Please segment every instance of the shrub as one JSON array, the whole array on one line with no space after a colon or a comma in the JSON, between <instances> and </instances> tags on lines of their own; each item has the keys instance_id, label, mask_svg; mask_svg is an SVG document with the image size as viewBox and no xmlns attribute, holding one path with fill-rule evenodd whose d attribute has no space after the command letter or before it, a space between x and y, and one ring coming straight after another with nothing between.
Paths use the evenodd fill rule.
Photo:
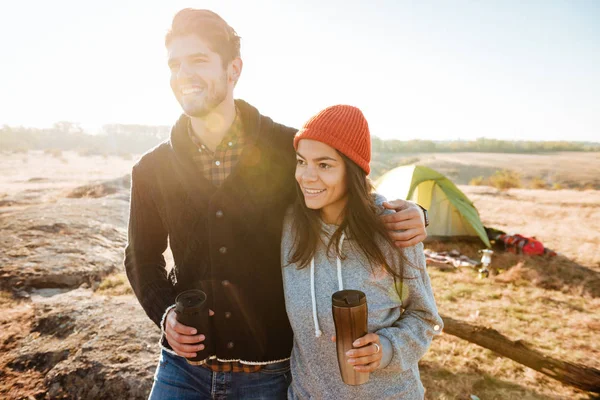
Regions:
<instances>
[{"instance_id":1,"label":"shrub","mask_svg":"<svg viewBox=\"0 0 600 400\"><path fill-rule=\"evenodd\" d=\"M482 176L472 178L469 182L469 185L474 186L481 186L485 184L485 178Z\"/></svg>"},{"instance_id":2,"label":"shrub","mask_svg":"<svg viewBox=\"0 0 600 400\"><path fill-rule=\"evenodd\" d=\"M548 183L544 180L538 177L536 177L532 179L530 183L530 188L533 189L547 189L548 187Z\"/></svg>"},{"instance_id":3,"label":"shrub","mask_svg":"<svg viewBox=\"0 0 600 400\"><path fill-rule=\"evenodd\" d=\"M503 170L499 171L496 171L494 175L489 178L489 180L492 186L503 190L513 188L519 188L522 186L521 183L520 176L517 172L510 170Z\"/></svg>"}]
</instances>

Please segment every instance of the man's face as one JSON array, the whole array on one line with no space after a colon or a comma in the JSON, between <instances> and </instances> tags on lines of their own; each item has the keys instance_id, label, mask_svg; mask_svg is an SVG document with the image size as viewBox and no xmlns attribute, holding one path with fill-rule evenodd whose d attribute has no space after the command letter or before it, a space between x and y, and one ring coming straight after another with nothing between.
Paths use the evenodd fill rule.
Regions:
<instances>
[{"instance_id":1,"label":"man's face","mask_svg":"<svg viewBox=\"0 0 600 400\"><path fill-rule=\"evenodd\" d=\"M168 53L168 64L171 71L170 85L178 101L187 115L193 117L203 117L222 103L233 89L233 84L229 86L228 70L223 65L219 54L211 50L206 42L196 35L187 35L173 38L167 47Z\"/></svg>"}]
</instances>

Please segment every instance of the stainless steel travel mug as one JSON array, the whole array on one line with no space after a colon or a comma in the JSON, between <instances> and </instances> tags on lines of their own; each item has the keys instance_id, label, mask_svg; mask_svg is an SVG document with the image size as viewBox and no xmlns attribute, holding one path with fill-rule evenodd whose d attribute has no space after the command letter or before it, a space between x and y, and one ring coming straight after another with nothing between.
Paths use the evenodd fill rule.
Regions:
<instances>
[{"instance_id":1,"label":"stainless steel travel mug","mask_svg":"<svg viewBox=\"0 0 600 400\"><path fill-rule=\"evenodd\" d=\"M367 327L368 313L366 296L362 291L354 290L344 290L336 292L332 296L332 310L336 333L336 341L338 362L343 382L349 385L360 385L366 383L369 379L369 373L355 371L352 365L347 362L348 358L345 353L354 348L352 344L355 340L367 334Z\"/></svg>"}]
</instances>

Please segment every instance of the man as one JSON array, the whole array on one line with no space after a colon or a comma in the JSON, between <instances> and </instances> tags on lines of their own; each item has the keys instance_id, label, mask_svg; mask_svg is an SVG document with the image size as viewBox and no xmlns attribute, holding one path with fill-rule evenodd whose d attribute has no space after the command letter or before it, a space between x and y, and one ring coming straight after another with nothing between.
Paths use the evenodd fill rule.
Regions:
<instances>
[{"instance_id":1,"label":"man","mask_svg":"<svg viewBox=\"0 0 600 400\"><path fill-rule=\"evenodd\" d=\"M162 330L161 342L162 352L151 395L153 399L176 398L255 398L258 392L262 398L273 399L284 398L290 381L289 360L292 344L292 333L285 310L281 272L280 245L284 212L295 196L295 156L292 142L296 130L274 122L244 101L234 100L233 91L242 71L239 36L220 16L208 10L184 9L175 16L165 41L168 52L172 89L184 113L173 127L170 139L144 155L133 168L128 242L125 259L127 276L145 312ZM173 308L177 294L192 288L206 292L211 311L211 332L198 332L177 322ZM386 221L391 234L400 246L410 246L423 240L426 236L419 207L400 200L387 205L400 211ZM176 266L167 274L163 254L169 241ZM184 357L190 358L205 350L210 356L199 365L191 365ZM211 336L212 348L204 349L205 334Z\"/></svg>"}]
</instances>

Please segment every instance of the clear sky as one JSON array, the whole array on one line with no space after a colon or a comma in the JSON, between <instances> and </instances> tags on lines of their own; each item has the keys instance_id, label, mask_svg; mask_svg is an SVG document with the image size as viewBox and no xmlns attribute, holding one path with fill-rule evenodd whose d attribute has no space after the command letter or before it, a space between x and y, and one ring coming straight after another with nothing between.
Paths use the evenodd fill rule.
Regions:
<instances>
[{"instance_id":1,"label":"clear sky","mask_svg":"<svg viewBox=\"0 0 600 400\"><path fill-rule=\"evenodd\" d=\"M169 87L164 36L174 14L183 7L208 8L220 14L242 36L243 73L235 93L278 121L296 127L321 108L338 103L354 104L365 112L373 134L383 138L448 140L487 137L503 139L600 141L600 1L516 0L454 1L257 0L219 1L137 0L69 1L1 1L0 13L0 124L48 127L61 120L78 122L91 131L106 123L172 125L181 111Z\"/></svg>"}]
</instances>

